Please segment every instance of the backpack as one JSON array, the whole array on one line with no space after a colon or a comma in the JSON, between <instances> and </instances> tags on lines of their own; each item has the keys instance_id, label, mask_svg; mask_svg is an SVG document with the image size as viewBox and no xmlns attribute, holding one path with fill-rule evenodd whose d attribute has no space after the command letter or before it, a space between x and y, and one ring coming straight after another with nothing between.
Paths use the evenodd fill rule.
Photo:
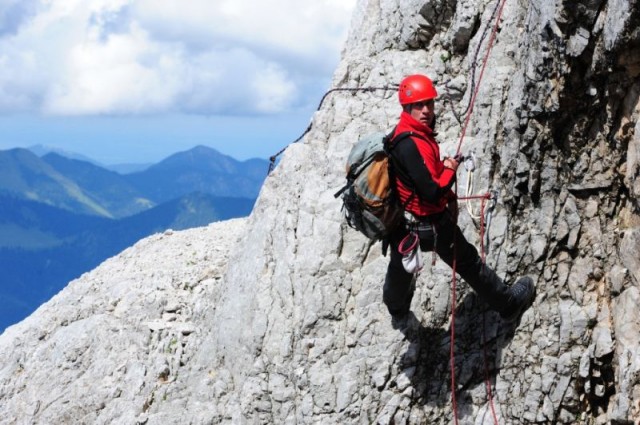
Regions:
<instances>
[{"instance_id":1,"label":"backpack","mask_svg":"<svg viewBox=\"0 0 640 425\"><path fill-rule=\"evenodd\" d=\"M354 145L348 157L346 168L347 184L334 194L335 199L342 195L342 207L348 225L373 240L385 239L404 219L404 206L399 202L394 183L396 172L391 155L393 148L403 139L414 134L410 132L404 132L393 138L391 134L376 133L365 136Z\"/></svg>"}]
</instances>

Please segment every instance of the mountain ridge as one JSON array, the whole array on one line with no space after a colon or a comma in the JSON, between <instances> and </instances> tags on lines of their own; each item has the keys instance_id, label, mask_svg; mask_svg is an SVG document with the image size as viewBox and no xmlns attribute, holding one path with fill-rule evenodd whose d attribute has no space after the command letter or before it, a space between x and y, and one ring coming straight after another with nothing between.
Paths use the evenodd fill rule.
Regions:
<instances>
[{"instance_id":1,"label":"mountain ridge","mask_svg":"<svg viewBox=\"0 0 640 425\"><path fill-rule=\"evenodd\" d=\"M266 176L269 162L257 159L238 161L215 150L199 145L188 151L177 153L142 171L129 174L125 176L128 181L140 191L147 194L156 202L162 202L174 198L178 194L184 191L185 186L201 192L210 192L220 196L257 197L262 182ZM177 169L185 170L176 176L172 171ZM234 180L232 186L225 183L230 180Z\"/></svg>"},{"instance_id":2,"label":"mountain ridge","mask_svg":"<svg viewBox=\"0 0 640 425\"><path fill-rule=\"evenodd\" d=\"M41 158L60 173L73 181L91 195L101 205L110 212L110 217L119 218L138 213L155 205L155 203L148 199L132 185L124 176L89 162L67 158L56 153L48 153Z\"/></svg>"},{"instance_id":3,"label":"mountain ridge","mask_svg":"<svg viewBox=\"0 0 640 425\"><path fill-rule=\"evenodd\" d=\"M257 159L238 161L211 148L200 145L189 150L174 154L142 171L122 175L91 162L70 158L51 151L40 158L27 149L17 148L0 152L0 165L4 171L0 178L0 192L12 193L17 196L46 203L72 211L116 218L132 215L159 204L195 192L209 193L213 195L246 198L256 198L268 169L268 161Z\"/></svg>"},{"instance_id":4,"label":"mountain ridge","mask_svg":"<svg viewBox=\"0 0 640 425\"><path fill-rule=\"evenodd\" d=\"M3 170L0 180L0 192L19 194L25 198L45 203L51 205L59 205L66 209L106 216L110 216L109 212L99 205L74 182L66 177L29 150L20 148L5 151L0 151L0 166Z\"/></svg>"}]
</instances>

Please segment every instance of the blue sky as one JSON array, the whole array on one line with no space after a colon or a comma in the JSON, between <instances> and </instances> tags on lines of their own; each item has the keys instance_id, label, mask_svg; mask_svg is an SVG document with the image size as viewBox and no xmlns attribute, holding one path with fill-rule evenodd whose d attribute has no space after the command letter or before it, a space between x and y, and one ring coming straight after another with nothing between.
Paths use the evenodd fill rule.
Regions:
<instances>
[{"instance_id":1,"label":"blue sky","mask_svg":"<svg viewBox=\"0 0 640 425\"><path fill-rule=\"evenodd\" d=\"M295 139L304 131L321 97L329 87L332 74L338 62L356 0L316 0L309 2L274 0L259 2L240 0L3 0L0 4L0 150L39 144L79 153L106 164L152 162L197 145L206 145L239 159L270 156Z\"/></svg>"}]
</instances>

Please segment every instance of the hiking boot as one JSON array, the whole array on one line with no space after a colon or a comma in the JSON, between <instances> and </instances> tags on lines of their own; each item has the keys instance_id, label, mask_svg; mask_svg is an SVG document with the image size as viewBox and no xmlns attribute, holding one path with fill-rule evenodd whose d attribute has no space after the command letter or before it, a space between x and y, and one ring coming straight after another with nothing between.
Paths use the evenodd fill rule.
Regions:
<instances>
[{"instance_id":1,"label":"hiking boot","mask_svg":"<svg viewBox=\"0 0 640 425\"><path fill-rule=\"evenodd\" d=\"M532 304L535 297L535 286L532 278L527 276L526 276L519 279L514 285L509 288L509 299L507 307L501 311L500 315L506 322L513 322Z\"/></svg>"}]
</instances>

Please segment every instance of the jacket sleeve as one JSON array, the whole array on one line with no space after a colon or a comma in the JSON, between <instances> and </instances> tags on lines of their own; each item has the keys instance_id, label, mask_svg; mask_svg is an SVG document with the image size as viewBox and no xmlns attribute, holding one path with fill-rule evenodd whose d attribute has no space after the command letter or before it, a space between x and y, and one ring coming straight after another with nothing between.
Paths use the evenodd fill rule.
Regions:
<instances>
[{"instance_id":1,"label":"jacket sleeve","mask_svg":"<svg viewBox=\"0 0 640 425\"><path fill-rule=\"evenodd\" d=\"M405 185L414 188L419 198L427 202L436 204L442 197L450 195L452 185L455 181L456 175L454 170L444 167L440 159L436 157L436 152L425 143L423 149L419 149L415 141L411 138L401 142L394 148L393 154L396 160L396 168L400 168L397 172Z\"/></svg>"}]
</instances>

